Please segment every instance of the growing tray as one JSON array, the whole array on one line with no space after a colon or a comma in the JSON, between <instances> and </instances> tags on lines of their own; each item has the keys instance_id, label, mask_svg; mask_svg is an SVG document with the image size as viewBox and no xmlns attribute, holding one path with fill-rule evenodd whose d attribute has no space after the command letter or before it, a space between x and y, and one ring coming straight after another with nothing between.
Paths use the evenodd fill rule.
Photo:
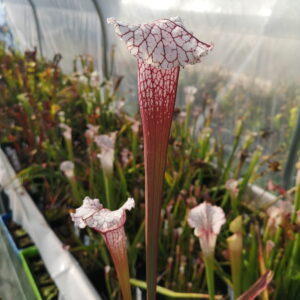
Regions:
<instances>
[{"instance_id":1,"label":"growing tray","mask_svg":"<svg viewBox=\"0 0 300 300\"><path fill-rule=\"evenodd\" d=\"M14 252L18 253L21 250L28 247L33 246L34 243L29 235L20 225L13 222L11 213L6 213L8 214L1 215L0 226L3 226L3 230L5 233L6 237L9 241Z\"/></svg>"},{"instance_id":2,"label":"growing tray","mask_svg":"<svg viewBox=\"0 0 300 300\"><path fill-rule=\"evenodd\" d=\"M35 246L31 246L20 251L20 255L23 267L29 283L35 296L37 300L58 300L59 294L58 290L56 286L45 267L37 248Z\"/></svg>"}]
</instances>

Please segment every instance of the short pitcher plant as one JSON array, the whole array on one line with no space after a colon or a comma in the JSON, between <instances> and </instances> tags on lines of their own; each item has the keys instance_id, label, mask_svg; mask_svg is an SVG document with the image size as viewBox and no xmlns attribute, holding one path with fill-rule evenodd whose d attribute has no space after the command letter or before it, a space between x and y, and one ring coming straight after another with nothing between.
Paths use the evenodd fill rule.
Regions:
<instances>
[{"instance_id":1,"label":"short pitcher plant","mask_svg":"<svg viewBox=\"0 0 300 300\"><path fill-rule=\"evenodd\" d=\"M222 225L224 225L226 221L224 212L221 207L211 205L210 203L204 202L190 210L188 217L188 223L190 227L194 228L194 233L199 239L200 244L203 255L206 271L206 276L210 299L211 300L215 299L214 269L214 255L216 244L217 238L220 232Z\"/></svg>"},{"instance_id":2,"label":"short pitcher plant","mask_svg":"<svg viewBox=\"0 0 300 300\"><path fill-rule=\"evenodd\" d=\"M212 46L199 40L186 30L180 18L174 18L157 20L149 24L130 25L111 18L107 22L113 25L116 33L125 43L131 54L137 58L138 70L138 85L139 103L143 126L144 140L145 182L146 222L146 263L147 299L156 299L156 288L158 240L160 221L160 213L162 202L162 191L169 136L176 96L180 67L200 62L202 56L206 55Z\"/></svg>"},{"instance_id":3,"label":"short pitcher plant","mask_svg":"<svg viewBox=\"0 0 300 300\"><path fill-rule=\"evenodd\" d=\"M92 199L86 196L82 206L76 209L76 212L71 214L72 219L79 228L84 228L87 226L93 229L101 234L105 242L114 263L120 286L123 297L124 300L131 300L132 298L129 280L129 271L127 254L126 239L124 228L124 224L126 220L126 210L131 210L134 206L134 198L129 198L122 207L114 211L104 208L98 199Z\"/></svg>"}]
</instances>

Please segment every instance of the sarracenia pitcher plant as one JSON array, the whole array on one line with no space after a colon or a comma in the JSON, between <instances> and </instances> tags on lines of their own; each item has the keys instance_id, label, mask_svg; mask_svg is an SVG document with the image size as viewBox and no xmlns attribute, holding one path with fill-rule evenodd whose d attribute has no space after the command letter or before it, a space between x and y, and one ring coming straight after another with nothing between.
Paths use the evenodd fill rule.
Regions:
<instances>
[{"instance_id":1,"label":"sarracenia pitcher plant","mask_svg":"<svg viewBox=\"0 0 300 300\"><path fill-rule=\"evenodd\" d=\"M217 238L220 232L222 225L224 225L226 221L224 212L222 208L217 206L214 206L206 202L204 202L199 205L191 209L188 215L188 223L190 227L194 228L194 233L199 239L200 244L203 255L203 259L205 264L206 274L207 283L210 297L210 300L214 300L215 298L214 268L214 255L216 244Z\"/></svg>"},{"instance_id":2,"label":"sarracenia pitcher plant","mask_svg":"<svg viewBox=\"0 0 300 300\"><path fill-rule=\"evenodd\" d=\"M146 263L147 299L156 299L156 285L158 246L158 238L160 222L160 213L162 201L162 190L167 154L167 148L176 96L180 67L190 64L195 64L212 49L212 45L200 41L186 30L180 18L174 18L157 20L149 24L130 25L111 18L107 22L113 25L116 33L125 43L131 54L137 58L138 68L138 85L139 103L143 126L144 142L145 180L146 224Z\"/></svg>"},{"instance_id":3,"label":"sarracenia pitcher plant","mask_svg":"<svg viewBox=\"0 0 300 300\"><path fill-rule=\"evenodd\" d=\"M111 255L116 270L122 294L124 300L131 300L132 298L129 280L129 271L127 254L126 239L124 228L124 226L126 219L126 210L131 210L134 206L134 198L129 198L122 207L117 210L113 211L105 208L100 204L98 199L92 199L86 196L82 206L76 209L75 213L71 213L71 217L75 224L81 228L83 228L87 226L95 230L101 234Z\"/></svg>"}]
</instances>

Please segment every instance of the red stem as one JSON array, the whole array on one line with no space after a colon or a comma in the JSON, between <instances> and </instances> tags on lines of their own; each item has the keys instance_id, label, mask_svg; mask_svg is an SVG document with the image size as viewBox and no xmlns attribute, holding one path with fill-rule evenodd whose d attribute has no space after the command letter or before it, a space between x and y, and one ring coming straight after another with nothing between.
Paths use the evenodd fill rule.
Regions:
<instances>
[{"instance_id":1,"label":"red stem","mask_svg":"<svg viewBox=\"0 0 300 300\"><path fill-rule=\"evenodd\" d=\"M146 221L146 268L147 290L147 299L152 300L156 299L156 283L157 269L158 241L160 222L160 214L162 202L162 192L166 162L168 142L176 97L176 93L179 73L179 67L174 68L169 70L165 69L160 69L144 63L139 59L138 64L139 69L138 76L139 102L143 126L144 138L145 183Z\"/></svg>"}]
</instances>

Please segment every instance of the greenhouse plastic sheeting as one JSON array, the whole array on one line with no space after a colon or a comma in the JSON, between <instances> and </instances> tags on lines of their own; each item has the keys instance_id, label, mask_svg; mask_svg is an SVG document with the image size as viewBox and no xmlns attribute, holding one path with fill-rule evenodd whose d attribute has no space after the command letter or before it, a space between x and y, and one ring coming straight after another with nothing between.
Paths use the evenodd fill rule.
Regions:
<instances>
[{"instance_id":1,"label":"greenhouse plastic sheeting","mask_svg":"<svg viewBox=\"0 0 300 300\"><path fill-rule=\"evenodd\" d=\"M300 2L293 0L268 0L262 1L230 0L179 0L175 1L167 0L113 0L109 1L97 0L105 21L107 17L114 16L133 23L140 23L163 17L163 18L177 15L181 16L187 27L192 29L204 41L213 41L215 45L214 54L205 59L205 66L212 66L221 65L233 71L267 79L281 79L284 67L284 79L298 79L300 70L300 19L298 18L300 10ZM36 8L42 39L41 39L44 55L49 58L53 57L55 53L61 53L63 57L63 65L66 70L72 69L72 60L77 55L87 53L95 57L99 70L101 65L102 37L102 31L93 0L3 0L7 10L7 16L16 38L17 43L22 50L28 50L38 45L37 30L33 13L30 3L32 2ZM111 28L108 28L109 46L117 42L117 60L124 60L134 61L128 54L124 55L124 47L116 40ZM118 71L126 75L124 67L120 66Z\"/></svg>"},{"instance_id":2,"label":"greenhouse plastic sheeting","mask_svg":"<svg viewBox=\"0 0 300 300\"><path fill-rule=\"evenodd\" d=\"M72 1L34 0L33 3L35 5L39 22L41 35L41 42L44 56L50 59L57 53L61 53L63 57L62 64L65 70L70 71L72 68L72 62L75 56L84 53L88 53L96 58L96 62L101 60L101 31L97 14L95 13L92 1ZM39 47L37 29L33 12L30 1L24 0L3 1L6 6L8 19L10 25L16 37L16 43L22 51L31 50L36 46Z\"/></svg>"},{"instance_id":3,"label":"greenhouse plastic sheeting","mask_svg":"<svg viewBox=\"0 0 300 300\"><path fill-rule=\"evenodd\" d=\"M0 183L9 197L11 209L13 213L13 220L24 228L28 232L38 248L40 253L51 276L54 280L60 291L61 295L61 299L68 300L83 300L81 299L97 300L101 299L96 291L89 281L76 261L67 250L64 249L62 244L54 233L50 228L28 194L17 179L16 175L2 150L0 148Z\"/></svg>"}]
</instances>

